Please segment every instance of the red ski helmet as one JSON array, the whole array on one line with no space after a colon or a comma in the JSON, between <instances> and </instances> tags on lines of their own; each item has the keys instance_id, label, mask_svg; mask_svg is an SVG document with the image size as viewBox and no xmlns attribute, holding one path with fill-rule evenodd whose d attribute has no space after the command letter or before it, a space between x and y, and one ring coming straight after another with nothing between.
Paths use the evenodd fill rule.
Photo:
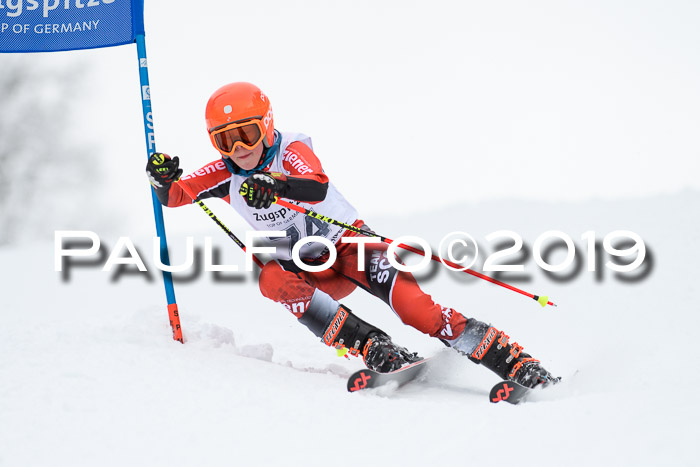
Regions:
<instances>
[{"instance_id":1,"label":"red ski helmet","mask_svg":"<svg viewBox=\"0 0 700 467\"><path fill-rule=\"evenodd\" d=\"M206 125L213 145L222 154L231 155L239 144L251 150L261 141L269 148L274 142L274 133L273 114L269 99L257 86L246 82L236 82L225 85L213 93L207 104L205 112Z\"/></svg>"}]
</instances>

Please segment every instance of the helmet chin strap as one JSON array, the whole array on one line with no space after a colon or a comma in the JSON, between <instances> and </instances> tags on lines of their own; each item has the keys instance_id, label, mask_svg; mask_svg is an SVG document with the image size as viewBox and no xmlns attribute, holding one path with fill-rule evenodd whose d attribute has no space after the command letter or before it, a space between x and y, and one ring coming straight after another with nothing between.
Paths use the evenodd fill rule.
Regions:
<instances>
[{"instance_id":1,"label":"helmet chin strap","mask_svg":"<svg viewBox=\"0 0 700 467\"><path fill-rule=\"evenodd\" d=\"M281 142L281 137L276 129L275 131L275 136L273 145L264 149L260 161L256 167L250 170L243 170L232 161L231 158L222 156L222 159L229 171L234 174L248 177L254 173L267 166L272 161L279 151ZM262 143L265 144L266 137Z\"/></svg>"}]
</instances>

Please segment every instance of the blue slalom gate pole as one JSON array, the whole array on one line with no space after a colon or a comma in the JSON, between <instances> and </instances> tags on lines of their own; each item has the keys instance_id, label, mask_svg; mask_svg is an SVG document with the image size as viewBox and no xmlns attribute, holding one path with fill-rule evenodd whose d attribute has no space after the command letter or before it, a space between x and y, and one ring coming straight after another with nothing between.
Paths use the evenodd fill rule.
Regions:
<instances>
[{"instance_id":1,"label":"blue slalom gate pole","mask_svg":"<svg viewBox=\"0 0 700 467\"><path fill-rule=\"evenodd\" d=\"M147 157L156 152L152 111L145 42L145 35L137 34L134 39L137 45L143 114L147 151ZM171 272L162 270L167 302L167 308L174 339L182 343L183 339ZM157 234L160 240L160 257L163 265L170 265L164 222L162 205L157 198L155 191L151 188L152 201Z\"/></svg>"}]
</instances>

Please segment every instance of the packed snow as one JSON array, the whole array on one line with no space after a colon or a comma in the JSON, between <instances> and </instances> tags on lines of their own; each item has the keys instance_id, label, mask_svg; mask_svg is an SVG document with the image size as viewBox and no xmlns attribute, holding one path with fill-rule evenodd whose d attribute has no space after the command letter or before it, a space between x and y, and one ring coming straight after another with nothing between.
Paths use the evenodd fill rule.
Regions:
<instances>
[{"instance_id":1,"label":"packed snow","mask_svg":"<svg viewBox=\"0 0 700 467\"><path fill-rule=\"evenodd\" d=\"M576 203L542 203L507 200L449 206L434 212L364 220L385 236L418 235L435 246L444 235L455 230L467 231L487 248L486 234L505 228L519 233L529 248L542 232L555 229L569 234L577 245L577 258L585 255L583 232L594 230L598 239L615 230L630 230L641 236L647 246L646 277L627 283L601 264L602 276L586 270L586 264L566 282L556 282L544 275L529 255L524 261L527 280L512 283L532 293L548 295L559 307L543 307L521 295L440 267L420 285L440 303L503 329L564 381L558 386L538 392L519 406L489 403L488 391L498 377L403 324L384 303L359 290L342 301L356 313L387 331L397 342L426 356L438 355L437 363L423 380L404 387L350 394L344 389L348 375L362 367L362 360L338 358L279 305L260 296L253 273L198 274L175 285L186 344L172 341L160 273L152 267L150 237L132 238L149 269L149 274L102 272L103 258L83 267L70 267L67 274L54 271L54 238L0 249L0 466L246 465L325 466L339 464L390 465L594 465L692 465L697 459L692 446L698 435L699 402L694 391L700 382L694 361L699 316L697 279L700 192L686 191L672 195L626 200L594 200ZM193 232L178 230L170 238L173 265L184 259L185 236L194 232L196 246L208 235L223 252L221 262L244 265L242 252L203 214L189 207L167 212L166 219L188 218ZM101 236L108 252L128 231ZM211 207L218 212L229 208L219 202Z\"/></svg>"}]
</instances>

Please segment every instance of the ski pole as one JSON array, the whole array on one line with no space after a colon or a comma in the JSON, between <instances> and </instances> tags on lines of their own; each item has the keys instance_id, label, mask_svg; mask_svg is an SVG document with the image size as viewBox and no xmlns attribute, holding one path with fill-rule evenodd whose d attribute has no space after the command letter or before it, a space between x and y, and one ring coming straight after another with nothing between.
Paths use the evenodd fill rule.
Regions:
<instances>
[{"instance_id":1,"label":"ski pole","mask_svg":"<svg viewBox=\"0 0 700 467\"><path fill-rule=\"evenodd\" d=\"M229 229L220 220L187 186L179 181L175 181L191 199L201 207L204 211L245 253L247 250L245 244ZM254 255L252 255L254 262L262 269L264 263Z\"/></svg>"},{"instance_id":2,"label":"ski pole","mask_svg":"<svg viewBox=\"0 0 700 467\"><path fill-rule=\"evenodd\" d=\"M367 236L376 237L382 241L390 244L395 242L393 240L378 234L362 230L352 225L338 221L308 209L290 203L279 198L275 198L275 203L283 207L296 211L312 218L318 219L324 222L341 227L356 233ZM548 296L540 296L529 293L506 283L494 279L471 269L463 269L458 265L452 262L431 254L431 259L435 261L440 261L447 265L479 278L513 291L535 300L543 307L547 305L556 306L553 302L549 301ZM412 252L422 256L426 256L425 252L405 244L398 244L398 247Z\"/></svg>"}]
</instances>

